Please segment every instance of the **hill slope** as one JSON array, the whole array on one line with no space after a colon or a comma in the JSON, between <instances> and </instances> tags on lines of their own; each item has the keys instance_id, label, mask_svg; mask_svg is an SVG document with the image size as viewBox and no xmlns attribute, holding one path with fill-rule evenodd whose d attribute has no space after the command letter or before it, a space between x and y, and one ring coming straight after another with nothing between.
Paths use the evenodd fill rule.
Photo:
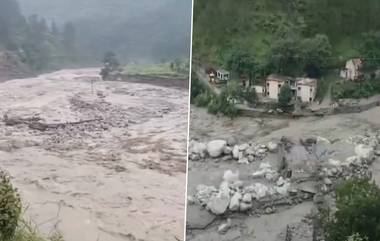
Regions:
<instances>
[{"instance_id":1,"label":"hill slope","mask_svg":"<svg viewBox=\"0 0 380 241\"><path fill-rule=\"evenodd\" d=\"M48 0L20 0L20 4L25 15L37 14L43 16L50 20L54 20L60 25L69 21L74 23L80 33L78 36L81 47L86 48L88 52L95 53L100 56L106 51L111 49L120 53L121 57L132 60L139 59L155 59L155 60L187 57L189 52L190 39L191 13L191 0L143 0L139 1L129 0L110 0L106 1L100 0L58 0L54 1Z\"/></svg>"},{"instance_id":2,"label":"hill slope","mask_svg":"<svg viewBox=\"0 0 380 241\"><path fill-rule=\"evenodd\" d=\"M317 34L327 35L332 46L332 58L343 59L359 55L358 48L361 42L363 33L380 30L380 21L377 16L380 9L380 1L374 0L357 1L353 0L261 0L253 1L249 0L195 0L194 19L194 56L209 62L225 65L224 56L235 46L241 46L259 58L269 54L274 42L280 39L298 35L302 38L311 38Z\"/></svg>"}]
</instances>

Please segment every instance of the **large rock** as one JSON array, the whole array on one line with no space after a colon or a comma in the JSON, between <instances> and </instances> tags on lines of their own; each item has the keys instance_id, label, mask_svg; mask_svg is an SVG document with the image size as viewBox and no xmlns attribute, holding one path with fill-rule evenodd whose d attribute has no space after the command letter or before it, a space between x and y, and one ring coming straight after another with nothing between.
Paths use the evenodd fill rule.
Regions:
<instances>
[{"instance_id":1,"label":"large rock","mask_svg":"<svg viewBox=\"0 0 380 241\"><path fill-rule=\"evenodd\" d=\"M232 197L229 205L229 209L232 211L238 211L240 206L240 200L242 199L242 195L238 192L236 192Z\"/></svg>"},{"instance_id":2,"label":"large rock","mask_svg":"<svg viewBox=\"0 0 380 241\"><path fill-rule=\"evenodd\" d=\"M245 212L251 209L253 205L251 204L253 203L247 203L241 202L240 205L240 210L241 212Z\"/></svg>"},{"instance_id":3,"label":"large rock","mask_svg":"<svg viewBox=\"0 0 380 241\"><path fill-rule=\"evenodd\" d=\"M207 208L213 213L217 215L221 215L225 213L230 203L230 196L225 193L221 192L219 192L219 193L211 198L207 205Z\"/></svg>"},{"instance_id":4,"label":"large rock","mask_svg":"<svg viewBox=\"0 0 380 241\"><path fill-rule=\"evenodd\" d=\"M204 209L201 209L200 206L192 205L194 206L188 206L187 209L188 213L186 219L186 224L189 229L204 229L214 221L216 217L212 214L208 212Z\"/></svg>"},{"instance_id":5,"label":"large rock","mask_svg":"<svg viewBox=\"0 0 380 241\"><path fill-rule=\"evenodd\" d=\"M260 199L270 194L270 190L269 189L266 185L260 183L256 183L252 185L245 188L247 192L252 193L252 197L255 197L256 199Z\"/></svg>"},{"instance_id":6,"label":"large rock","mask_svg":"<svg viewBox=\"0 0 380 241\"><path fill-rule=\"evenodd\" d=\"M228 183L232 183L231 184L239 181L239 171L236 171L235 173L230 170L228 170L224 172L223 179L225 181Z\"/></svg>"},{"instance_id":7,"label":"large rock","mask_svg":"<svg viewBox=\"0 0 380 241\"><path fill-rule=\"evenodd\" d=\"M368 161L373 159L374 157L374 151L373 147L367 146L363 144L362 144L355 146L355 152L356 154L360 159Z\"/></svg>"},{"instance_id":8,"label":"large rock","mask_svg":"<svg viewBox=\"0 0 380 241\"><path fill-rule=\"evenodd\" d=\"M191 141L189 149L190 153L200 154L200 155L204 154L207 148L206 144L194 141Z\"/></svg>"},{"instance_id":9,"label":"large rock","mask_svg":"<svg viewBox=\"0 0 380 241\"><path fill-rule=\"evenodd\" d=\"M202 204L204 204L208 203L212 196L218 192L218 191L215 187L211 186L208 186L201 184L197 186L195 198Z\"/></svg>"},{"instance_id":10,"label":"large rock","mask_svg":"<svg viewBox=\"0 0 380 241\"><path fill-rule=\"evenodd\" d=\"M224 150L223 151L224 154L226 155L230 155L232 152L232 148L228 146L225 146Z\"/></svg>"},{"instance_id":11,"label":"large rock","mask_svg":"<svg viewBox=\"0 0 380 241\"><path fill-rule=\"evenodd\" d=\"M239 160L239 152L240 154L239 147L236 145L235 145L232 151L233 158L237 160L238 158Z\"/></svg>"},{"instance_id":12,"label":"large rock","mask_svg":"<svg viewBox=\"0 0 380 241\"><path fill-rule=\"evenodd\" d=\"M278 149L278 144L275 142L272 141L268 143L267 146L268 150L271 152L276 152Z\"/></svg>"},{"instance_id":13,"label":"large rock","mask_svg":"<svg viewBox=\"0 0 380 241\"><path fill-rule=\"evenodd\" d=\"M227 145L233 147L231 146L235 146L237 143L237 139L234 137L229 137L227 140Z\"/></svg>"},{"instance_id":14,"label":"large rock","mask_svg":"<svg viewBox=\"0 0 380 241\"><path fill-rule=\"evenodd\" d=\"M227 145L226 141L222 140L216 140L209 142L207 145L207 151L210 156L215 158L221 156L224 150L226 145Z\"/></svg>"}]
</instances>

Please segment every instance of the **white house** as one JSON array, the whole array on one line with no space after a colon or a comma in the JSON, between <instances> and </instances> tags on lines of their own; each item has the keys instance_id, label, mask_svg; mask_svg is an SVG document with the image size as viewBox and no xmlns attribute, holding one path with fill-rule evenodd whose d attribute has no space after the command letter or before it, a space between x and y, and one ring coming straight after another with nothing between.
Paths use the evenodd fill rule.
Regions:
<instances>
[{"instance_id":1,"label":"white house","mask_svg":"<svg viewBox=\"0 0 380 241\"><path fill-rule=\"evenodd\" d=\"M316 79L306 78L297 78L296 80L297 92L296 90L297 96L302 102L313 102L316 96L317 85L317 81Z\"/></svg>"},{"instance_id":2,"label":"white house","mask_svg":"<svg viewBox=\"0 0 380 241\"><path fill-rule=\"evenodd\" d=\"M256 93L261 95L262 96L266 95L265 94L265 90L264 86L258 85L253 85L253 89L254 88Z\"/></svg>"},{"instance_id":3,"label":"white house","mask_svg":"<svg viewBox=\"0 0 380 241\"><path fill-rule=\"evenodd\" d=\"M217 70L217 77L219 80L226 81L230 79L230 73L228 71L224 70Z\"/></svg>"},{"instance_id":4,"label":"white house","mask_svg":"<svg viewBox=\"0 0 380 241\"><path fill-rule=\"evenodd\" d=\"M363 66L363 62L361 59L357 58L358 59L351 59L347 61L345 67L340 73L340 77L346 79L344 80L348 80L355 81L360 80L362 73L361 71Z\"/></svg>"},{"instance_id":5,"label":"white house","mask_svg":"<svg viewBox=\"0 0 380 241\"><path fill-rule=\"evenodd\" d=\"M286 84L288 84L291 86L292 86L294 81L289 77L276 75L269 75L267 78L265 86L266 94L270 99L274 99L277 100L280 92L281 87Z\"/></svg>"},{"instance_id":6,"label":"white house","mask_svg":"<svg viewBox=\"0 0 380 241\"><path fill-rule=\"evenodd\" d=\"M294 96L298 98L303 102L310 102L314 101L316 95L317 85L317 79L305 78L298 78L294 79L290 77L275 75L271 75L267 77L264 91L265 95L269 98L277 101L281 89L285 84L289 85L292 91ZM255 87L257 93L260 94L261 89Z\"/></svg>"}]
</instances>

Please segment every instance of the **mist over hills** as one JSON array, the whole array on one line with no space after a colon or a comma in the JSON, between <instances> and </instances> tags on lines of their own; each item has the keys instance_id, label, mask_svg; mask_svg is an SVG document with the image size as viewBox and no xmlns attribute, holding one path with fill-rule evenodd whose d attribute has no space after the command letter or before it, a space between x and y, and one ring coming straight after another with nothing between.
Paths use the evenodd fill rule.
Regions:
<instances>
[{"instance_id":1,"label":"mist over hills","mask_svg":"<svg viewBox=\"0 0 380 241\"><path fill-rule=\"evenodd\" d=\"M59 27L68 22L72 22L77 30L77 41L84 54L92 56L100 57L105 51L112 50L118 53L121 58L131 61L157 61L188 57L189 53L191 30L191 0L112 0L19 0L20 6L22 11L25 16L29 16L35 14L45 18L49 22L55 21Z\"/></svg>"}]
</instances>

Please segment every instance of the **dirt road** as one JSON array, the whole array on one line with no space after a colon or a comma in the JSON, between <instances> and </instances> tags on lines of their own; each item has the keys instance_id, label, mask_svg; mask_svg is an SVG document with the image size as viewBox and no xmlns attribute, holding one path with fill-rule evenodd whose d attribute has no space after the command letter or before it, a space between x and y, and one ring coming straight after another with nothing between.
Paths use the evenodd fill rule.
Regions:
<instances>
[{"instance_id":1,"label":"dirt road","mask_svg":"<svg viewBox=\"0 0 380 241\"><path fill-rule=\"evenodd\" d=\"M0 121L0 165L12 175L15 185L19 188L26 210L26 217L30 218L43 233L48 234L55 228L64 233L65 241L75 241L182 240L184 219L187 113L188 89L170 88L138 83L96 81L98 69L81 69L79 70L64 70L35 78L14 80L0 84L0 115L7 113L9 117L36 117L47 124L64 123L65 127L54 128L44 131L34 130L24 124L9 126ZM66 124L83 120L95 120L77 125Z\"/></svg>"}]
</instances>

